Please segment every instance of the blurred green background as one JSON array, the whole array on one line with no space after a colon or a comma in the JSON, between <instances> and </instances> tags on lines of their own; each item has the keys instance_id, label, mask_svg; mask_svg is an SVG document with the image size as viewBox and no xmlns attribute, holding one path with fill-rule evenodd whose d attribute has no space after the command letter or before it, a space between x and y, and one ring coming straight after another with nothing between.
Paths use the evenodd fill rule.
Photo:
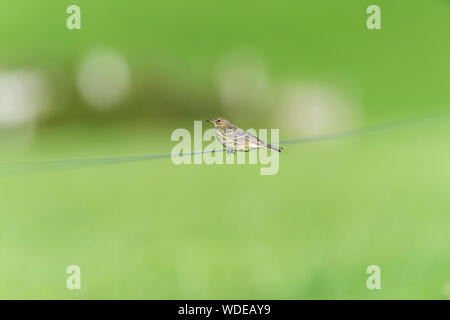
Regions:
<instances>
[{"instance_id":1,"label":"blurred green background","mask_svg":"<svg viewBox=\"0 0 450 320\"><path fill-rule=\"evenodd\" d=\"M260 176L258 165L175 165L168 159L69 170L0 175L0 298L50 299L450 299L450 167L450 119L442 118L389 132L334 141L286 146L280 157L280 172L273 176ZM450 99L450 3L444 0L422 1L246 1L167 0L163 1L41 1L7 0L0 2L0 162L171 152L170 133L178 127L192 129L193 121L222 115L244 128L280 128L281 140L297 138L448 111ZM66 267L73 264L81 266L82 290L66 289ZM373 264L381 266L381 290L366 289L366 268ZM66 29L67 7L73 3L81 7L81 30ZM367 30L367 7L372 4L380 5L382 30Z\"/></svg>"}]
</instances>

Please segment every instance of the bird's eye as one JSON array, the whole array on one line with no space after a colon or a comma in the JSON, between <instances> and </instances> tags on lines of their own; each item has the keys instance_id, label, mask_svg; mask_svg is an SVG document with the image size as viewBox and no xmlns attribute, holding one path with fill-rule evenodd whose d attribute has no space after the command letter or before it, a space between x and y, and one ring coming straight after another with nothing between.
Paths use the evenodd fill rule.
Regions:
<instances>
[{"instance_id":1,"label":"bird's eye","mask_svg":"<svg viewBox=\"0 0 450 320\"><path fill-rule=\"evenodd\" d=\"M219 123L222 121L219 119L216 121Z\"/></svg>"}]
</instances>

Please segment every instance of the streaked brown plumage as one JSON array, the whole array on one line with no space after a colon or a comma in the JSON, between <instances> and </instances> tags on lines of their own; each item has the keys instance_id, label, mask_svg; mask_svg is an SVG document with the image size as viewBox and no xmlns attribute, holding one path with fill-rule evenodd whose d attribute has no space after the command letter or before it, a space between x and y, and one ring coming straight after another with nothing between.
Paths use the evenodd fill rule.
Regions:
<instances>
[{"instance_id":1,"label":"streaked brown plumage","mask_svg":"<svg viewBox=\"0 0 450 320\"><path fill-rule=\"evenodd\" d=\"M228 120L222 117L217 117L211 120L206 120L214 125L216 129L216 136L219 141L226 147L227 153L231 153L237 151L248 151L252 149L264 148L269 148L279 152L283 151L283 148L275 146L268 144L233 124Z\"/></svg>"}]
</instances>

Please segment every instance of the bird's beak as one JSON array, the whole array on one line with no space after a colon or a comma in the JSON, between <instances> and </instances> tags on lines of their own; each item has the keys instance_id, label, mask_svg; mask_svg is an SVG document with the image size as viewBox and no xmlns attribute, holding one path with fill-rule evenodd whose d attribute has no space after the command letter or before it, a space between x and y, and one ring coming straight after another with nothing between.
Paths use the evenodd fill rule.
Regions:
<instances>
[{"instance_id":1,"label":"bird's beak","mask_svg":"<svg viewBox=\"0 0 450 320\"><path fill-rule=\"evenodd\" d=\"M205 122L211 122L211 120L205 120Z\"/></svg>"}]
</instances>

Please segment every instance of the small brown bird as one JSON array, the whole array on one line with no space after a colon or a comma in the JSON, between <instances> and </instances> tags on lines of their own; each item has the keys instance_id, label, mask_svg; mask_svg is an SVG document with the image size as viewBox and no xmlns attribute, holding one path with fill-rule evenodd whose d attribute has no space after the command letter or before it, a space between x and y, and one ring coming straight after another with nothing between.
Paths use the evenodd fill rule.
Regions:
<instances>
[{"instance_id":1,"label":"small brown bird","mask_svg":"<svg viewBox=\"0 0 450 320\"><path fill-rule=\"evenodd\" d=\"M268 144L233 124L228 120L222 117L217 117L211 120L206 120L206 122L212 123L216 129L216 136L220 143L222 143L226 148L228 153L232 153L236 151L242 151L246 152L252 149L264 148L269 148L279 152L283 151L283 148L275 146Z\"/></svg>"}]
</instances>

